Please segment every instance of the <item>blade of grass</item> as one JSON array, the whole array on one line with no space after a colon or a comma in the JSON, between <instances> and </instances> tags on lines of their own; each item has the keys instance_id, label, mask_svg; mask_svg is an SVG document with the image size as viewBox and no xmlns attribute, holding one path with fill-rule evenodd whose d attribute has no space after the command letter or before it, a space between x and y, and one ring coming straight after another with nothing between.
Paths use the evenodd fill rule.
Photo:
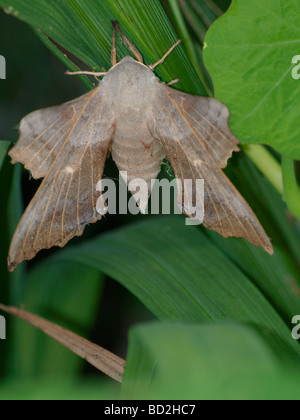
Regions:
<instances>
[{"instance_id":1,"label":"blade of grass","mask_svg":"<svg viewBox=\"0 0 300 420\"><path fill-rule=\"evenodd\" d=\"M180 6L185 18L189 23L191 27L199 39L199 40L203 46L204 40L204 38L207 31L207 27L203 21L194 11L189 3L184 2L180 1Z\"/></svg>"},{"instance_id":2,"label":"blade of grass","mask_svg":"<svg viewBox=\"0 0 300 420\"><path fill-rule=\"evenodd\" d=\"M206 25L207 28L219 17L223 14L221 10L212 2L214 1L200 0L191 0L191 6L197 14L203 21Z\"/></svg>"},{"instance_id":3,"label":"blade of grass","mask_svg":"<svg viewBox=\"0 0 300 420\"><path fill-rule=\"evenodd\" d=\"M186 49L191 62L193 65L200 79L202 84L205 88L206 94L211 94L210 89L209 91L209 86L206 81L205 75L198 61L196 52L193 45L193 42L188 30L180 8L179 3L175 0L168 0L169 6L172 12L174 20L175 20L179 34L182 39Z\"/></svg>"},{"instance_id":4,"label":"blade of grass","mask_svg":"<svg viewBox=\"0 0 300 420\"><path fill-rule=\"evenodd\" d=\"M43 332L80 357L84 359L103 373L121 383L124 370L125 361L107 350L61 327L31 313L24 311L14 307L10 307L0 304L0 309L5 312L15 316L27 322Z\"/></svg>"},{"instance_id":5,"label":"blade of grass","mask_svg":"<svg viewBox=\"0 0 300 420\"><path fill-rule=\"evenodd\" d=\"M81 69L77 66L68 58L66 54L63 54L45 34L39 30L32 28L33 31L49 50L64 64L65 64L68 69L73 72L80 71ZM86 87L86 88L90 90L94 88L95 87L93 83L85 76L83 75L78 75L77 77L79 78Z\"/></svg>"},{"instance_id":6,"label":"blade of grass","mask_svg":"<svg viewBox=\"0 0 300 420\"><path fill-rule=\"evenodd\" d=\"M284 188L283 190L282 173L281 166L271 153L262 145L242 145L245 152L250 158L256 166L264 175L270 182L277 191L283 196Z\"/></svg>"},{"instance_id":7,"label":"blade of grass","mask_svg":"<svg viewBox=\"0 0 300 420\"><path fill-rule=\"evenodd\" d=\"M300 188L298 184L296 176L294 160L283 156L282 159L282 173L284 189L284 196L289 209L293 216L299 220L300 220Z\"/></svg>"}]
</instances>

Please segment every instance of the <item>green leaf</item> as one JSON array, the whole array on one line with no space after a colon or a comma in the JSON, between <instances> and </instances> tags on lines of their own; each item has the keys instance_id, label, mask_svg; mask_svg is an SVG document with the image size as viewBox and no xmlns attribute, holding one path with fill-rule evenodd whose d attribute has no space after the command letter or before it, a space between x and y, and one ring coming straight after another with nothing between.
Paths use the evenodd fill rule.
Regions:
<instances>
[{"instance_id":1,"label":"green leaf","mask_svg":"<svg viewBox=\"0 0 300 420\"><path fill-rule=\"evenodd\" d=\"M122 398L127 399L149 399L212 400L245 399L249 400L264 399L299 399L300 378L298 365L294 365L294 371L288 366L281 364L261 336L253 329L245 325L225 324L214 325L210 324L195 325L175 324L166 323L161 325L155 324L137 326L131 330L128 356L122 388Z\"/></svg>"},{"instance_id":2,"label":"green leaf","mask_svg":"<svg viewBox=\"0 0 300 420\"><path fill-rule=\"evenodd\" d=\"M0 0L0 5L8 12L27 22L35 28L41 30L58 44L77 57L93 69L100 72L103 67L108 70L111 66L110 61L112 28L110 20L118 20L122 29L141 52L147 65L157 61L178 39L174 30L159 1L137 0L88 0L68 0L64 1L54 0L31 0L30 2L22 0ZM158 74L163 80L168 82L178 77L181 81L176 87L185 91L205 94L206 92L199 79L182 46L179 46L167 59L163 65L159 67ZM129 55L128 47L118 42L118 57Z\"/></svg>"},{"instance_id":3,"label":"green leaf","mask_svg":"<svg viewBox=\"0 0 300 420\"><path fill-rule=\"evenodd\" d=\"M300 128L299 121L300 107L299 103L300 87L299 80L294 80L292 76L292 58L299 53L300 43L300 8L296 1L268 0L234 0L230 9L225 15L213 24L206 37L206 47L204 51L205 62L214 82L215 92L216 97L227 105L231 112L230 124L233 131L242 143L264 143L273 147L282 154L295 159L300 159Z\"/></svg>"},{"instance_id":4,"label":"green leaf","mask_svg":"<svg viewBox=\"0 0 300 420\"><path fill-rule=\"evenodd\" d=\"M54 265L58 261L68 261L82 263L95 268L117 280L141 300L159 319L180 320L192 322L202 320L212 320L216 321L230 319L249 322L262 327L271 345L282 352L282 357L287 352L299 356L300 346L291 339L290 331L275 310L251 281L195 227L186 227L182 217L166 217L135 224L101 236L95 240L87 241L81 245L61 252L52 261Z\"/></svg>"},{"instance_id":5,"label":"green leaf","mask_svg":"<svg viewBox=\"0 0 300 420\"><path fill-rule=\"evenodd\" d=\"M0 389L0 400L5 401L27 400L34 401L40 401L47 400L51 401L58 400L79 401L106 400L116 400L119 396L119 386L108 380L102 380L80 379L80 381L71 381L62 376L54 379L28 381L17 379L12 379L1 382Z\"/></svg>"},{"instance_id":6,"label":"green leaf","mask_svg":"<svg viewBox=\"0 0 300 420\"><path fill-rule=\"evenodd\" d=\"M63 53L44 33L39 30L37 30L33 28L33 31L49 50L65 65L73 72L80 71L79 67L72 63L65 53ZM94 88L94 84L89 80L87 76L83 75L78 75L77 77L81 80L86 87L86 88L90 90Z\"/></svg>"}]
</instances>

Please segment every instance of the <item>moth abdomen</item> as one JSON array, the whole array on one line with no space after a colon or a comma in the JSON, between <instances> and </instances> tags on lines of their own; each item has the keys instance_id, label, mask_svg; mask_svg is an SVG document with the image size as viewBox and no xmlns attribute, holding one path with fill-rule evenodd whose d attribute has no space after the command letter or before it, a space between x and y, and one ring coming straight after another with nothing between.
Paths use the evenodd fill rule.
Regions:
<instances>
[{"instance_id":1,"label":"moth abdomen","mask_svg":"<svg viewBox=\"0 0 300 420\"><path fill-rule=\"evenodd\" d=\"M124 136L117 131L112 146L112 157L120 171L126 171L127 173L128 182L134 179L141 178L151 185L151 179L155 179L161 170L161 165L165 156L165 151L162 145L154 140L150 135L148 131L145 130L144 136L139 139L135 139L133 134L132 138Z\"/></svg>"}]
</instances>

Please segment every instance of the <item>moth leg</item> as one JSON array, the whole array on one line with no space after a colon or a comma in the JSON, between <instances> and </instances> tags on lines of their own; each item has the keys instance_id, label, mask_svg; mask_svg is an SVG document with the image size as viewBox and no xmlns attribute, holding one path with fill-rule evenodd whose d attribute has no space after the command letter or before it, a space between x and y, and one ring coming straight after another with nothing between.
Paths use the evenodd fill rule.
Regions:
<instances>
[{"instance_id":1,"label":"moth leg","mask_svg":"<svg viewBox=\"0 0 300 420\"><path fill-rule=\"evenodd\" d=\"M127 45L136 58L138 62L143 63L143 59L140 53L134 45L134 44L130 42L130 41L121 30L119 26L118 21L112 21L113 28L116 28L122 37L124 41Z\"/></svg>"},{"instance_id":2,"label":"moth leg","mask_svg":"<svg viewBox=\"0 0 300 420\"><path fill-rule=\"evenodd\" d=\"M177 78L176 79L172 81L167 84L169 86L171 86L179 82L180 80L181 79Z\"/></svg>"},{"instance_id":3,"label":"moth leg","mask_svg":"<svg viewBox=\"0 0 300 420\"><path fill-rule=\"evenodd\" d=\"M151 70L154 70L158 65L162 64L165 60L171 53L182 41L180 38L167 52L159 61L152 65L148 66Z\"/></svg>"}]
</instances>

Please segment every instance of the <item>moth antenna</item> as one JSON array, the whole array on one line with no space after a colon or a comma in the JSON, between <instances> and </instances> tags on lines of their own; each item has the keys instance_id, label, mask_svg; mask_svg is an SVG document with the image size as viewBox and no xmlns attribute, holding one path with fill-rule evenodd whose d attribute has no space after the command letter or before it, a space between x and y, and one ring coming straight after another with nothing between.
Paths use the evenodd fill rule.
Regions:
<instances>
[{"instance_id":1,"label":"moth antenna","mask_svg":"<svg viewBox=\"0 0 300 420\"><path fill-rule=\"evenodd\" d=\"M137 60L139 62L143 64L143 60L142 56L138 50L134 45L126 36L121 30L119 26L118 21L112 21L113 28L116 29L117 29L124 41L127 45L132 53L133 53Z\"/></svg>"},{"instance_id":2,"label":"moth antenna","mask_svg":"<svg viewBox=\"0 0 300 420\"><path fill-rule=\"evenodd\" d=\"M181 79L177 78L176 79L168 83L168 86L171 86L179 82L180 80Z\"/></svg>"},{"instance_id":3,"label":"moth antenna","mask_svg":"<svg viewBox=\"0 0 300 420\"><path fill-rule=\"evenodd\" d=\"M112 21L113 27L112 41L111 58L111 64L113 68L117 63L117 59L116 42L116 28L115 21Z\"/></svg>"},{"instance_id":4,"label":"moth antenna","mask_svg":"<svg viewBox=\"0 0 300 420\"><path fill-rule=\"evenodd\" d=\"M158 65L163 64L163 63L165 60L171 53L182 41L180 38L167 52L161 59L154 64L147 66L152 70L154 70Z\"/></svg>"},{"instance_id":5,"label":"moth antenna","mask_svg":"<svg viewBox=\"0 0 300 420\"><path fill-rule=\"evenodd\" d=\"M70 72L69 70L64 73L67 75L72 75L70 76L77 75L91 75L96 77L100 77L105 75L108 73L106 72L94 72L86 71Z\"/></svg>"}]
</instances>

